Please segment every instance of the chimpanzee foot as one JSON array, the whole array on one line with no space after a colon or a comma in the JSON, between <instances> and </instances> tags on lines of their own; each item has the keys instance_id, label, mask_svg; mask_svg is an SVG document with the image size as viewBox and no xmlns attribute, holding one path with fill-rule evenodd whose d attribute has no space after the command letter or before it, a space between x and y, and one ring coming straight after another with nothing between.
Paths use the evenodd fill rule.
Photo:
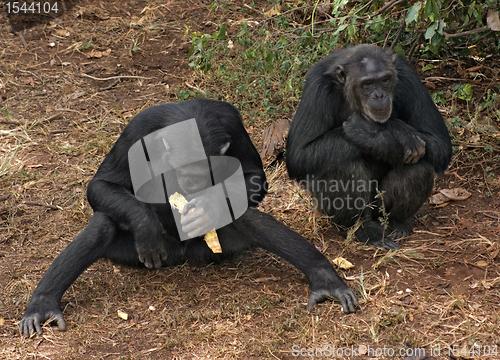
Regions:
<instances>
[{"instance_id":1,"label":"chimpanzee foot","mask_svg":"<svg viewBox=\"0 0 500 360\"><path fill-rule=\"evenodd\" d=\"M366 242L366 243L374 246L378 248L389 250L394 250L399 249L401 248L399 244L390 239L386 237L381 238L383 239L375 240L370 240Z\"/></svg>"},{"instance_id":2,"label":"chimpanzee foot","mask_svg":"<svg viewBox=\"0 0 500 360\"><path fill-rule=\"evenodd\" d=\"M393 241L393 239L385 236L386 231L385 231L383 226L379 222L373 221L365 221L355 233L355 236L358 241L363 243L372 245L382 249L390 250L395 249L400 249L400 245Z\"/></svg>"},{"instance_id":3,"label":"chimpanzee foot","mask_svg":"<svg viewBox=\"0 0 500 360\"><path fill-rule=\"evenodd\" d=\"M394 222L390 224L389 229L388 228L389 233L388 237L392 240L395 240L407 238L411 233L412 231L412 225L410 221L406 221L401 223L396 223Z\"/></svg>"},{"instance_id":4,"label":"chimpanzee foot","mask_svg":"<svg viewBox=\"0 0 500 360\"><path fill-rule=\"evenodd\" d=\"M52 323L56 323L60 331L66 331L66 324L61 310L58 305L54 306L47 304L40 304L42 301L35 302L31 301L19 325L21 336L30 337L37 332L40 336L43 332L42 325L46 320L53 319Z\"/></svg>"}]
</instances>

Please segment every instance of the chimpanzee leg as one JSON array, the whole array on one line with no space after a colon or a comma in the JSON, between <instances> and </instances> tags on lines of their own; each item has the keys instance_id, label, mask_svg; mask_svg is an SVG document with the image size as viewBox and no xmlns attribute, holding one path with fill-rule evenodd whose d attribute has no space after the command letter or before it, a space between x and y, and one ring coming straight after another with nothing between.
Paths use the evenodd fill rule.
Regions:
<instances>
[{"instance_id":1,"label":"chimpanzee leg","mask_svg":"<svg viewBox=\"0 0 500 360\"><path fill-rule=\"evenodd\" d=\"M391 171L381 180L381 191L384 191L383 198L386 212L389 213L389 230L391 239L396 239L409 236L412 229L412 218L421 206L430 196L434 185L434 170L432 165L425 163L419 163L412 165L405 165L402 167Z\"/></svg>"},{"instance_id":2,"label":"chimpanzee leg","mask_svg":"<svg viewBox=\"0 0 500 360\"><path fill-rule=\"evenodd\" d=\"M20 323L20 332L26 336L30 336L36 332L42 334L41 324L53 316L60 330L66 330L66 325L60 307L61 298L70 285L93 263L103 256L110 245L115 241L116 226L104 213L96 212L91 219L89 225L80 232L77 236L55 259L37 286L33 294L29 305L26 310Z\"/></svg>"},{"instance_id":3,"label":"chimpanzee leg","mask_svg":"<svg viewBox=\"0 0 500 360\"><path fill-rule=\"evenodd\" d=\"M305 274L310 283L311 293L307 308L311 309L315 304L324 301L333 296L340 300L344 313L355 312L355 307L358 302L356 295L343 281L337 274L328 260L311 244L298 234L276 220L271 216L250 207L244 215L233 223L219 230L224 238L228 238L228 244L232 241L235 247L239 243L248 243L256 245L279 256L289 262ZM224 244L222 246L224 252Z\"/></svg>"},{"instance_id":4,"label":"chimpanzee leg","mask_svg":"<svg viewBox=\"0 0 500 360\"><path fill-rule=\"evenodd\" d=\"M346 161L347 166L344 168L337 168L332 170L320 179L312 179L308 185L314 196L317 202L318 210L324 211L327 215L332 216L336 224L346 227L350 227L354 225L361 214L370 208L365 207L372 202L376 193L377 183L376 179L364 160L354 158Z\"/></svg>"},{"instance_id":5,"label":"chimpanzee leg","mask_svg":"<svg viewBox=\"0 0 500 360\"><path fill-rule=\"evenodd\" d=\"M355 156L350 159L350 164L343 168L336 168L332 173L327 176L330 180L320 180L314 182L315 188L313 192L319 209L325 212L332 217L334 222L342 227L341 234L346 236L347 232L347 228L351 227L361 218L362 223L355 233L355 237L359 242L366 243L382 248L389 249L396 249L400 246L393 241L385 237L385 231L383 226L375 215L372 209L376 203L375 198L379 185L377 180L379 174L375 174L369 165L360 156ZM345 163L349 164L349 160Z\"/></svg>"}]
</instances>

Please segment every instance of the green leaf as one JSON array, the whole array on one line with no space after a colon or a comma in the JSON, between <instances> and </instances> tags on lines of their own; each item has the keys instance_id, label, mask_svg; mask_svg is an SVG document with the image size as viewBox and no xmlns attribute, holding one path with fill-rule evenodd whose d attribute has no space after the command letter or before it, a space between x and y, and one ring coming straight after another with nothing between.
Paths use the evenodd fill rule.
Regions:
<instances>
[{"instance_id":1,"label":"green leaf","mask_svg":"<svg viewBox=\"0 0 500 360\"><path fill-rule=\"evenodd\" d=\"M406 24L408 24L417 20L418 14L420 10L422 5L421 2L418 2L412 6L408 11L405 20Z\"/></svg>"},{"instance_id":2,"label":"green leaf","mask_svg":"<svg viewBox=\"0 0 500 360\"><path fill-rule=\"evenodd\" d=\"M217 33L217 38L218 40L222 40L226 38L226 25L224 22L220 28L218 34Z\"/></svg>"},{"instance_id":3,"label":"green leaf","mask_svg":"<svg viewBox=\"0 0 500 360\"><path fill-rule=\"evenodd\" d=\"M438 25L436 22L433 22L427 29L424 36L426 40L431 39L434 35L436 33L436 29Z\"/></svg>"},{"instance_id":4,"label":"green leaf","mask_svg":"<svg viewBox=\"0 0 500 360\"><path fill-rule=\"evenodd\" d=\"M348 32L349 36L351 39L354 38L354 37L356 33L356 28L353 24L349 24L348 27Z\"/></svg>"},{"instance_id":5,"label":"green leaf","mask_svg":"<svg viewBox=\"0 0 500 360\"><path fill-rule=\"evenodd\" d=\"M432 64L427 64L429 65L425 65L422 69L422 73L423 72L430 70L434 68L434 65Z\"/></svg>"}]
</instances>

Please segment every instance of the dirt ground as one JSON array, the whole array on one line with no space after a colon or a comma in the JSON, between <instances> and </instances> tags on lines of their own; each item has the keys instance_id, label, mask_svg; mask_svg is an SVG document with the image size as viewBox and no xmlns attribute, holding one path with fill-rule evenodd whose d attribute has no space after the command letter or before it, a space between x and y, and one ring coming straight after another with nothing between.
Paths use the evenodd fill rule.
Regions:
<instances>
[{"instance_id":1,"label":"dirt ground","mask_svg":"<svg viewBox=\"0 0 500 360\"><path fill-rule=\"evenodd\" d=\"M425 204L415 218L415 230L401 250L389 253L342 239L326 220L310 210L307 194L291 186L282 162L278 161L266 168L271 187L262 207L311 241L331 260L341 255L356 266L350 270L337 270L362 301L356 314L343 315L337 302L324 302L308 313L305 308L309 291L304 276L283 260L262 251L247 254L234 263L196 267L188 264L159 271L130 269L101 260L89 268L65 293L62 304L68 328L66 333L45 325L43 335L25 339L19 335L18 325L33 290L56 256L89 221L92 212L85 198L86 185L130 118L146 107L175 100L177 91L194 87L187 57L190 46L185 27L205 33L215 30L216 19L209 11L209 0L67 1L63 14L50 21L40 21L19 34L11 33L11 24L32 20L0 16L0 353L0 359L286 359L311 357L310 349L324 349L323 355L316 350L316 358L328 358L328 347L359 349L355 356L340 356L347 359L385 358L379 352L385 349L387 358L402 359L416 348L425 348L431 359L500 359L500 162L498 149L490 152L460 143L449 170L436 182L436 190L462 188L472 193L468 199L437 205ZM453 82L436 81L432 91L449 88ZM258 145L262 129L251 129ZM490 59L489 66L498 72L498 59ZM464 351L474 346L481 356ZM128 314L127 321L118 316L118 310ZM434 74L454 78L461 76L455 74Z\"/></svg>"}]
</instances>

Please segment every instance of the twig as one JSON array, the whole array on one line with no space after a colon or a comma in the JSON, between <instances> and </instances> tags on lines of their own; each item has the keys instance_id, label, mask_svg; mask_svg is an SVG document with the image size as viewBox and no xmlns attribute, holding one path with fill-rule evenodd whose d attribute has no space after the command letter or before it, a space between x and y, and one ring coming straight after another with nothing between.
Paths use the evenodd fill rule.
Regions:
<instances>
[{"instance_id":1,"label":"twig","mask_svg":"<svg viewBox=\"0 0 500 360\"><path fill-rule=\"evenodd\" d=\"M190 83L185 82L185 85L192 89L197 91L201 93L206 96L206 92L202 90L195 86L188 84Z\"/></svg>"},{"instance_id":2,"label":"twig","mask_svg":"<svg viewBox=\"0 0 500 360\"><path fill-rule=\"evenodd\" d=\"M83 72L83 73L88 75L92 73L103 69L102 67L95 67L97 68L93 68Z\"/></svg>"},{"instance_id":3,"label":"twig","mask_svg":"<svg viewBox=\"0 0 500 360\"><path fill-rule=\"evenodd\" d=\"M397 32L394 40L392 44L391 45L390 49L392 52L394 48L397 44L403 29L406 27L406 16L407 12L406 10L403 16L403 20L401 25Z\"/></svg>"},{"instance_id":4,"label":"twig","mask_svg":"<svg viewBox=\"0 0 500 360\"><path fill-rule=\"evenodd\" d=\"M51 121L56 120L62 117L62 113L59 113L55 114L44 120L45 121Z\"/></svg>"},{"instance_id":5,"label":"twig","mask_svg":"<svg viewBox=\"0 0 500 360\"><path fill-rule=\"evenodd\" d=\"M366 8L368 7L369 8L373 2L375 0L370 0L369 2L362 7L357 11L353 14L356 15L362 11Z\"/></svg>"},{"instance_id":6,"label":"twig","mask_svg":"<svg viewBox=\"0 0 500 360\"><path fill-rule=\"evenodd\" d=\"M4 201L8 199L11 195L9 194L3 194L5 195L0 195L0 201Z\"/></svg>"},{"instance_id":7,"label":"twig","mask_svg":"<svg viewBox=\"0 0 500 360\"><path fill-rule=\"evenodd\" d=\"M493 219L497 221L500 221L500 215L498 216L491 215L484 212L484 211L480 211L478 212L485 216Z\"/></svg>"},{"instance_id":8,"label":"twig","mask_svg":"<svg viewBox=\"0 0 500 360\"><path fill-rule=\"evenodd\" d=\"M56 130L48 132L51 134L55 134L66 133L69 131L67 130Z\"/></svg>"},{"instance_id":9,"label":"twig","mask_svg":"<svg viewBox=\"0 0 500 360\"><path fill-rule=\"evenodd\" d=\"M474 41L473 44L477 44L478 43L493 33L493 30L491 30L487 32L483 35Z\"/></svg>"},{"instance_id":10,"label":"twig","mask_svg":"<svg viewBox=\"0 0 500 360\"><path fill-rule=\"evenodd\" d=\"M129 49L129 56L132 57L133 57L133 53L134 43L131 39L131 43Z\"/></svg>"},{"instance_id":11,"label":"twig","mask_svg":"<svg viewBox=\"0 0 500 360\"><path fill-rule=\"evenodd\" d=\"M21 123L13 121L1 120L0 119L0 124L15 125L21 125Z\"/></svg>"},{"instance_id":12,"label":"twig","mask_svg":"<svg viewBox=\"0 0 500 360\"><path fill-rule=\"evenodd\" d=\"M485 27L470 30L465 32L457 33L450 34L445 32L444 35L446 39L454 38L471 35L477 33L486 31L489 29L486 25Z\"/></svg>"},{"instance_id":13,"label":"twig","mask_svg":"<svg viewBox=\"0 0 500 360\"><path fill-rule=\"evenodd\" d=\"M116 86L120 81L120 79L116 79L113 83L108 86L104 87L99 89L100 92L103 91L109 90Z\"/></svg>"},{"instance_id":14,"label":"twig","mask_svg":"<svg viewBox=\"0 0 500 360\"><path fill-rule=\"evenodd\" d=\"M464 81L464 79L462 78L452 78L436 76L431 76L423 79L429 81L435 80L439 80L444 81L442 80L453 81Z\"/></svg>"},{"instance_id":15,"label":"twig","mask_svg":"<svg viewBox=\"0 0 500 360\"><path fill-rule=\"evenodd\" d=\"M406 0L395 0L387 4L378 10L377 10L373 16L375 16L379 15L388 11L395 6L400 3L404 2Z\"/></svg>"},{"instance_id":16,"label":"twig","mask_svg":"<svg viewBox=\"0 0 500 360\"><path fill-rule=\"evenodd\" d=\"M38 201L24 201L23 203L27 205L38 206L46 207L55 210L63 210L63 208L59 206L50 204L44 202Z\"/></svg>"},{"instance_id":17,"label":"twig","mask_svg":"<svg viewBox=\"0 0 500 360\"><path fill-rule=\"evenodd\" d=\"M104 78L98 78L84 73L80 73L80 75L86 77L90 78L94 80L102 81L106 81L116 79L124 79L128 78L135 79L152 79L148 77L139 76L125 75L115 76Z\"/></svg>"}]
</instances>

